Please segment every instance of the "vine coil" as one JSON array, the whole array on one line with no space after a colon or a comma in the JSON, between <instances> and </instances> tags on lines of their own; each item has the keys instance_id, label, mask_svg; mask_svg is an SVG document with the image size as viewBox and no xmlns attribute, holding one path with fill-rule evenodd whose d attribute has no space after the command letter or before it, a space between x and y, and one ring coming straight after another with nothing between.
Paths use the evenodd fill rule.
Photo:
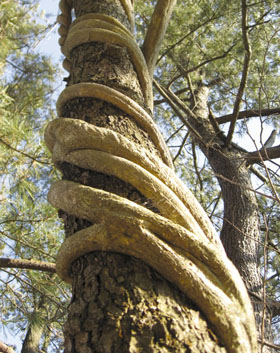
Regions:
<instances>
[{"instance_id":1,"label":"vine coil","mask_svg":"<svg viewBox=\"0 0 280 353\"><path fill-rule=\"evenodd\" d=\"M175 174L170 155L163 139L150 115L135 101L114 89L97 83L80 83L67 87L61 94L57 103L58 118L49 123L45 132L45 140L57 168L64 161L83 168L114 176L132 185L155 204L160 214L114 194L66 180L57 181L51 187L48 198L53 206L77 217L91 221L94 225L79 231L64 240L57 257L57 273L64 281L71 282L70 268L73 261L83 255L93 251L113 251L133 256L140 259L158 271L164 277L178 286L203 311L207 318L213 325L226 346L228 352L237 353L256 352L256 337L252 307L243 283L236 269L228 259L213 226L197 200ZM71 63L70 53L73 48L81 44L100 41L127 48L136 70L143 91L146 105L152 111L153 105L152 84L143 56L130 31L117 20L107 15L91 13L80 17L71 24L72 0L60 0L61 15L58 17L61 48L66 57L63 65L69 72ZM130 115L149 135L160 153L161 159L120 134L109 129L95 126L81 120L61 117L63 105L72 99L86 97L101 99L114 105ZM133 1L123 0L121 2L133 29Z\"/></svg>"}]
</instances>

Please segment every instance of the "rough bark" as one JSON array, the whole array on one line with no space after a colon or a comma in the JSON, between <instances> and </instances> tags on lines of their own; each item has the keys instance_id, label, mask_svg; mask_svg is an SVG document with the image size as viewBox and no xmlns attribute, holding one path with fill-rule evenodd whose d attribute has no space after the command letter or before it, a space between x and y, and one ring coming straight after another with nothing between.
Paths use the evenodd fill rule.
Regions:
<instances>
[{"instance_id":1,"label":"rough bark","mask_svg":"<svg viewBox=\"0 0 280 353\"><path fill-rule=\"evenodd\" d=\"M196 117L191 119L193 126L203 139L197 141L201 149L207 158L219 182L222 192L224 204L224 214L223 225L220 236L227 254L238 270L249 292L262 297L262 282L259 265L260 237L259 221L257 200L253 190L249 168L247 161L247 155L233 146L224 147L225 140L222 133L218 133L211 122L207 105L208 91L207 87L200 87L196 93L196 104L193 111ZM251 294L251 299L254 307L256 323L259 334L261 337L262 325L263 307L262 303L256 301L255 297ZM265 321L265 339L271 340L271 316L266 312Z\"/></svg>"},{"instance_id":2,"label":"rough bark","mask_svg":"<svg viewBox=\"0 0 280 353\"><path fill-rule=\"evenodd\" d=\"M98 352L102 353L115 352L223 352L227 351L217 344L217 339L198 310L175 288L152 269L138 260L127 256L102 252L98 254L90 254L77 261L73 267L74 280L73 287L73 297L69 309L69 315L65 328L66 335L65 352Z\"/></svg>"},{"instance_id":3,"label":"rough bark","mask_svg":"<svg viewBox=\"0 0 280 353\"><path fill-rule=\"evenodd\" d=\"M140 261L123 255L99 252L86 255L77 260L72 266L73 282L73 295L65 328L65 352L162 352L221 352L226 351L219 344L217 338L198 309L185 298L180 291L160 276L152 269ZM72 51L71 56L72 65L68 85L80 82L90 82L101 83L117 89L130 96L144 107L143 97L136 73L126 50L117 46L94 42L79 46ZM155 147L145 131L129 116L110 104L99 100L86 98L73 100L64 106L63 116L84 120L97 126L103 126L122 133L123 135L159 155ZM61 167L64 178L108 191L127 198L156 211L154 205L130 185L117 178L86 170L64 163ZM109 14L128 25L123 9L118 1L97 1L75 0L74 5L76 16L94 12ZM89 226L90 222L59 212L65 223L66 236L71 236L74 232Z\"/></svg>"}]
</instances>

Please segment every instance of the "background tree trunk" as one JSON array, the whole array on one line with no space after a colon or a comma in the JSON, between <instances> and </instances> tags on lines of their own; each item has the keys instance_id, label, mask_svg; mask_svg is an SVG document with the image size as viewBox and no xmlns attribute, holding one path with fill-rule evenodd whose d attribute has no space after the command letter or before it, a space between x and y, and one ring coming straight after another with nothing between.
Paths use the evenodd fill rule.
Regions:
<instances>
[{"instance_id":1,"label":"background tree trunk","mask_svg":"<svg viewBox=\"0 0 280 353\"><path fill-rule=\"evenodd\" d=\"M195 102L193 102L193 111L197 118L190 118L192 125L202 138L202 140L197 139L199 146L208 160L219 182L222 191L222 195L224 203L224 210L223 225L220 236L227 254L238 270L246 286L252 301L254 309L257 328L261 338L262 328L263 304L256 300L256 296L262 298L263 285L259 266L260 236L258 206L255 194L253 190L249 168L246 158L246 154L232 145L228 147L224 147L225 137L222 132L217 131L218 125L211 123L211 119L215 118L210 116L209 110L207 105L208 91L207 87L201 86L197 91L195 97ZM266 312L265 317L264 336L267 341L271 340L271 316Z\"/></svg>"},{"instance_id":2,"label":"background tree trunk","mask_svg":"<svg viewBox=\"0 0 280 353\"><path fill-rule=\"evenodd\" d=\"M43 334L46 327L44 323L44 321L40 315L41 315L43 310L45 310L44 307L46 300L42 295L39 300L39 302L37 306L35 306L29 325L26 335L23 342L21 353L37 353L39 352L40 342Z\"/></svg>"},{"instance_id":3,"label":"background tree trunk","mask_svg":"<svg viewBox=\"0 0 280 353\"><path fill-rule=\"evenodd\" d=\"M39 346L42 335L45 328L42 324L43 323L37 322L36 321L30 323L27 333L23 342L21 353L38 353L39 351Z\"/></svg>"}]
</instances>

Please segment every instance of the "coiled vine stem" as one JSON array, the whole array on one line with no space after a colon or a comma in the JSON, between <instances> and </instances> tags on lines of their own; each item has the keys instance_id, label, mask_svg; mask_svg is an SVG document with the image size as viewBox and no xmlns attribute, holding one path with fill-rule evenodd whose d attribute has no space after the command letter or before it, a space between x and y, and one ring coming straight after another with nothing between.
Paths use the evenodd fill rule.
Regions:
<instances>
[{"instance_id":1,"label":"coiled vine stem","mask_svg":"<svg viewBox=\"0 0 280 353\"><path fill-rule=\"evenodd\" d=\"M105 191L65 180L55 182L51 187L48 197L51 204L74 216L92 221L93 225L79 231L64 240L57 257L57 274L66 281L71 282L70 268L74 260L87 253L100 250L117 252L137 257L154 268L167 279L177 285L203 312L225 344L228 352L245 353L256 351L256 337L252 307L243 283L236 269L227 258L219 239L204 211L192 194L174 173L171 158L163 139L151 117L147 111L153 109L152 84L143 54L137 45L131 32L116 19L106 15L93 13L81 16L72 23L71 13L72 7L72 0L60 0L61 15L58 17L61 49L65 56L64 67L69 71L71 63L70 53L72 49L81 44L99 41L127 48L140 82L147 110L119 91L101 84L93 83L78 83L66 88L61 94L57 103L58 118L49 123L45 133L45 141L52 154L53 161L58 168L64 161L82 168L114 176L132 185L155 204L160 213L156 213L127 199ZM120 134L109 129L95 126L81 120L62 117L62 107L71 99L84 97L96 98L111 103L134 118L137 122L149 135L160 153L160 158ZM129 0L121 0L123 7L133 28L133 3Z\"/></svg>"}]
</instances>

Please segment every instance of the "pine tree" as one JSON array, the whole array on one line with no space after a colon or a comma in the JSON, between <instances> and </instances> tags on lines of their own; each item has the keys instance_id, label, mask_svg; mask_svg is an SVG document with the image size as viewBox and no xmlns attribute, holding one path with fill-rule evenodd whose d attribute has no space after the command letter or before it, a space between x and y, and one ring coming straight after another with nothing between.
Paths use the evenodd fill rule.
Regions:
<instances>
[{"instance_id":1,"label":"pine tree","mask_svg":"<svg viewBox=\"0 0 280 353\"><path fill-rule=\"evenodd\" d=\"M24 266L37 264L46 265L45 261L54 262L61 232L56 213L47 202L46 198L49 181L56 177L51 165L50 156L43 142L43 132L46 121L52 118L53 105L51 97L54 87L54 77L58 69L51 64L49 57L37 52L36 47L53 25L46 26L38 11L38 1L20 1L9 0L0 2L0 37L1 41L0 62L0 90L1 94L0 105L1 132L0 137L1 203L0 239L1 257L1 329L1 336L7 330L12 335L25 341L22 352L38 352L39 345L53 325L53 332L62 326L58 322L63 313L64 289L57 287L61 281L54 279L52 274L26 270ZM50 333L55 340L59 335ZM54 266L46 266L54 272ZM33 335L36 327L37 334Z\"/></svg>"},{"instance_id":2,"label":"pine tree","mask_svg":"<svg viewBox=\"0 0 280 353\"><path fill-rule=\"evenodd\" d=\"M277 39L277 16L280 6L272 1L258 3L217 1L189 2L160 1L156 2L136 1L136 37L145 59L132 42L130 30L134 27L130 1L61 1L62 15L58 17L61 46L67 59L63 64L70 74L66 79L67 87L58 100L59 119L49 125L46 140L56 166L62 171L63 181L52 187L49 197L64 222L66 238L58 254L57 271L62 278L73 283L73 296L65 326L65 352L120 351L222 351L240 351L234 336L236 310L232 315L233 332L218 323L229 314L222 305L219 318L210 301L212 286L196 280L186 262L182 268L183 276L176 276L176 270L187 253L199 273L208 265L207 276L212 272L226 294L230 279L216 269L228 266L220 249L217 256L224 259L213 267L211 246L198 257L196 241L187 233L189 249L176 238L191 220L169 191L164 191L153 184L160 170L174 176L165 164L171 165L164 143L150 124L152 101L149 79L154 75L154 116L166 138L177 173L192 190L211 218L220 234L227 253L238 269L246 285L254 307L262 352L274 351L272 331L277 333L279 278L278 226L279 200L279 179L277 175L279 146L267 146L266 142L272 130L279 129L277 117L279 110L277 56L280 48ZM24 1L19 11L15 2L10 0L0 3L0 36L4 50L0 52L1 86L1 161L3 200L1 207L1 244L5 258L0 258L2 273L2 322L4 326L23 330L24 343L22 353L52 350L62 351L61 329L68 293L58 276L39 271L55 272L54 263L61 234L54 211L45 201L48 187L51 168L49 156L41 143L42 127L51 116L50 80L54 73L47 58L31 50L46 30L32 20L34 3ZM171 223L173 228L167 244L161 243L163 249L183 246L183 255L170 265L164 256L157 256L158 239L152 235L169 237L163 228ZM127 162L139 163L137 156L141 155L141 167L149 165L151 174L147 180L141 169ZM248 119L258 120L260 127L260 145L256 141L256 133ZM253 142L256 150L249 153L241 138L247 135ZM157 223L163 214L166 220L159 229ZM154 248L144 239L154 239ZM180 196L184 194L185 186L181 183ZM96 85L90 91L84 83ZM72 241L76 246L69 251L68 246ZM145 207L138 214L137 205ZM190 211L196 202L191 198ZM154 162L163 167L153 169ZM92 139L83 131L91 131ZM127 207L124 214L123 207L124 198Z\"/></svg>"},{"instance_id":3,"label":"pine tree","mask_svg":"<svg viewBox=\"0 0 280 353\"><path fill-rule=\"evenodd\" d=\"M49 124L45 136L48 148L52 151L55 164L62 172L64 179L53 184L49 193L49 201L57 208L64 223L66 238L59 252L56 269L61 278L72 283L72 299L65 328L65 352L101 352L156 351L161 350L181 352L191 346L201 352L224 351L221 345L225 345L228 352L256 351L254 320L246 292L236 270L227 259L213 228L197 202L175 176L168 151L150 116L153 106L151 79L159 50L175 1L159 1L155 8L143 47L143 56L130 32L134 25L132 1L87 2L82 0L73 2L64 0L59 3L62 13L59 17L62 50L66 58L64 66L70 73L67 86L58 99L57 110L60 117ZM214 326L217 339L213 341L209 334L209 322ZM199 315L200 330L193 329L193 318ZM76 18L70 27L73 6ZM201 312L207 316L204 320Z\"/></svg>"}]
</instances>

